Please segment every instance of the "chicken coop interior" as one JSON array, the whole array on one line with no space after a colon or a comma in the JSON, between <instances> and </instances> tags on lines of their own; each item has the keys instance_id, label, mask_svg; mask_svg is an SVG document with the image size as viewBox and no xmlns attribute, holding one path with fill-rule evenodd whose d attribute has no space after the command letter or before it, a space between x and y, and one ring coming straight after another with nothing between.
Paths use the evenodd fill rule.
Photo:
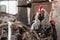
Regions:
<instances>
[{"instance_id":1,"label":"chicken coop interior","mask_svg":"<svg viewBox=\"0 0 60 40\"><path fill-rule=\"evenodd\" d=\"M60 40L60 0L0 0L0 40Z\"/></svg>"}]
</instances>

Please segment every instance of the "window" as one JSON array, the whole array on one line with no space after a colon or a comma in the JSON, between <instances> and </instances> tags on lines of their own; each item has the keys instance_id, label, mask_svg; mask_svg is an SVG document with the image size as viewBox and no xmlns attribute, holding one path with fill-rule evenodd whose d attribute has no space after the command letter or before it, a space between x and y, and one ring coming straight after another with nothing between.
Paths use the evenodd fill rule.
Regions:
<instances>
[{"instance_id":1,"label":"window","mask_svg":"<svg viewBox=\"0 0 60 40\"><path fill-rule=\"evenodd\" d=\"M4 5L0 5L0 12L6 12L6 6Z\"/></svg>"},{"instance_id":2,"label":"window","mask_svg":"<svg viewBox=\"0 0 60 40\"><path fill-rule=\"evenodd\" d=\"M0 9L4 11L5 10L7 12L5 13L16 14L18 11L17 4L18 4L17 0L0 0L0 5L4 5L6 6L2 8ZM2 9L4 8L4 10ZM5 8L6 8L7 9L5 9Z\"/></svg>"}]
</instances>

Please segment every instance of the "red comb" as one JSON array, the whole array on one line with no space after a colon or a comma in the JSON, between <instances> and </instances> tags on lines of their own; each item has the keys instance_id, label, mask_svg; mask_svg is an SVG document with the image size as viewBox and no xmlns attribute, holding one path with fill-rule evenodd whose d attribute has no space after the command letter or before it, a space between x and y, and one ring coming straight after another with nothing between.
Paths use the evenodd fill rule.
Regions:
<instances>
[{"instance_id":1,"label":"red comb","mask_svg":"<svg viewBox=\"0 0 60 40\"><path fill-rule=\"evenodd\" d=\"M40 12L42 12L42 5L40 5Z\"/></svg>"},{"instance_id":2,"label":"red comb","mask_svg":"<svg viewBox=\"0 0 60 40\"><path fill-rule=\"evenodd\" d=\"M43 8L41 4L39 8L40 10L40 11L39 15L42 16L42 12L41 14L42 11L42 7Z\"/></svg>"}]
</instances>

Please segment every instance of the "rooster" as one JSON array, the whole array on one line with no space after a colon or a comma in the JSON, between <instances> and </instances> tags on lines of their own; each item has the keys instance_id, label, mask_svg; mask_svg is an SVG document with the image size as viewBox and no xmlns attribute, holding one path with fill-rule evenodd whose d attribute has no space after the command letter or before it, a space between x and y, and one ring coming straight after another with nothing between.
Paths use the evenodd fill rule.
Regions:
<instances>
[{"instance_id":1,"label":"rooster","mask_svg":"<svg viewBox=\"0 0 60 40\"><path fill-rule=\"evenodd\" d=\"M49 16L48 12L44 9L42 5L40 5L40 6L37 13L36 13L34 22L31 26L31 30L35 30L39 36L40 37L46 37L51 34L51 28L52 30L51 24L49 20Z\"/></svg>"}]
</instances>

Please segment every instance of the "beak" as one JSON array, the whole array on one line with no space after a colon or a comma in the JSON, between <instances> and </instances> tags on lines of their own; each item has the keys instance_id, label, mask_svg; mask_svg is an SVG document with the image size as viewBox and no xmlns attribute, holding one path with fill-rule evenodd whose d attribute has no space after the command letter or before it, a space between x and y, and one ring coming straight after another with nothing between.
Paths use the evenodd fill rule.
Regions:
<instances>
[{"instance_id":1,"label":"beak","mask_svg":"<svg viewBox=\"0 0 60 40\"><path fill-rule=\"evenodd\" d=\"M39 16L42 16L42 10L39 14Z\"/></svg>"}]
</instances>

